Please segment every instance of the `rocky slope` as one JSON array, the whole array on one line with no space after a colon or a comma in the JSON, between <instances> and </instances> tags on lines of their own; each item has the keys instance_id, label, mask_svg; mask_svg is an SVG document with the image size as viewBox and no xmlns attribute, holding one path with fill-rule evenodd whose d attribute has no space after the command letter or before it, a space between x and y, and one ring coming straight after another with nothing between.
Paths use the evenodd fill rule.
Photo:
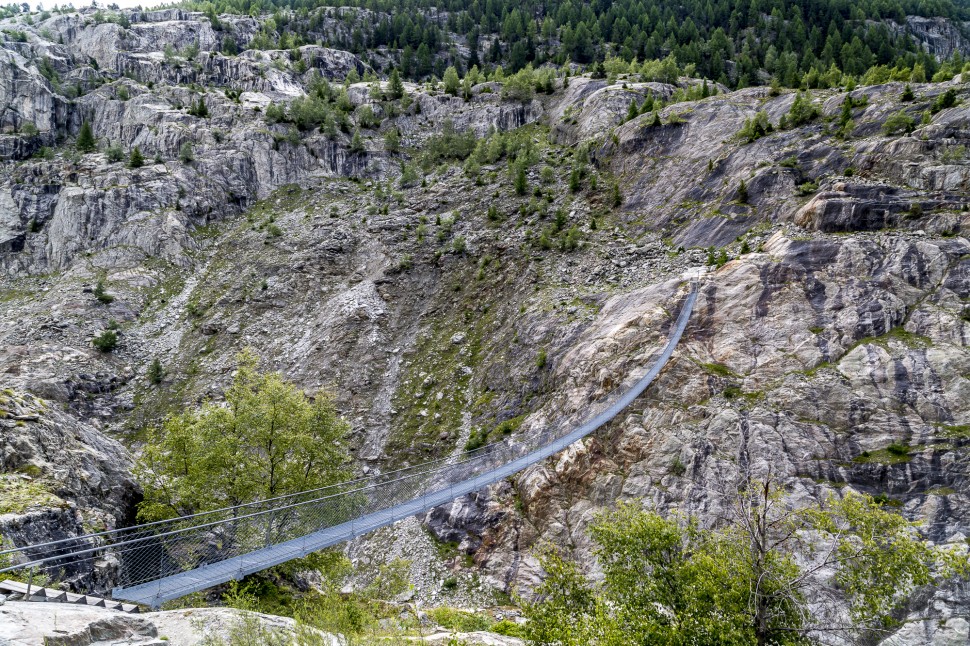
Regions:
<instances>
[{"instance_id":1,"label":"rocky slope","mask_svg":"<svg viewBox=\"0 0 970 646\"><path fill-rule=\"evenodd\" d=\"M353 124L369 109L382 117L380 127L361 127L363 150L352 150L352 132L299 131L264 119L267 105L304 95L314 69L331 80L367 67L346 52L303 48L300 67L289 52L248 52L231 58L210 51L211 36L195 14L131 12L130 27L94 21L90 13L57 16L23 29L25 40L4 36L0 151L6 160L0 178L0 352L3 470L51 495L0 519L3 534L16 542L124 521L139 493L127 470L144 428L173 407L217 396L231 375L234 354L246 346L306 389L330 388L353 427L355 453L362 473L460 452L469 437L505 423L514 433L574 421L636 371L663 341L688 270L708 269L685 339L657 384L611 428L515 479L349 548L359 561L375 566L381 554L411 556L422 599L484 603L493 591L527 591L540 575L531 548L547 539L588 558L587 526L594 513L620 497L637 497L663 510L680 509L715 524L740 473L782 478L793 500L817 499L850 488L878 495L918 522L933 541L962 543L967 535L970 417L970 240L967 88L961 81L913 86L915 100L904 103L900 84L810 93L820 117L745 144L735 134L762 109L776 127L796 97L755 88L671 106L627 121L630 100L673 96L676 87L619 78L614 84L580 76L526 102L504 99L495 84L478 85L470 101L409 85L409 105L375 99L367 82L347 87ZM434 141L445 120L476 135L510 131L532 152L525 195L516 194L502 154L470 174L445 159L431 159L423 177L400 177ZM914 598L907 643L943 643L966 635L967 588L949 587ZM69 144L86 118L103 146L140 147L149 163L134 170L100 152L79 156ZM885 136L881 126L901 109L914 117L914 132ZM98 353L90 339L109 326L121 328L115 352ZM157 356L168 374L159 387L148 383L145 367ZM843 101L853 99L852 128L837 134ZM402 153L386 149L382 136L394 127L402 134ZM428 571L454 571L461 585L449 590ZM922 117L950 89L958 103ZM202 53L168 57L197 40ZM207 116L187 112L202 97ZM114 300L94 296L98 280ZM177 159L188 142L195 160Z\"/></svg>"}]
</instances>

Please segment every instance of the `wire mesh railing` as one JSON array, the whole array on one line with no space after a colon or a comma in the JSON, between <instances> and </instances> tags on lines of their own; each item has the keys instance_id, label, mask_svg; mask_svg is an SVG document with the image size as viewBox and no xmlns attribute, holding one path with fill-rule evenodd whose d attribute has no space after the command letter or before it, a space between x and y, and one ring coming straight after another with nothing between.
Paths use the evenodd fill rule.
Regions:
<instances>
[{"instance_id":1,"label":"wire mesh railing","mask_svg":"<svg viewBox=\"0 0 970 646\"><path fill-rule=\"evenodd\" d=\"M1 569L37 572L93 594L106 593L110 588L115 597L153 605L290 560L434 507L509 476L557 452L605 424L640 395L668 361L685 328L696 299L696 289L690 289L666 344L644 376L612 402L606 401L590 407L595 413L591 419L568 432L565 421L554 427L547 426L467 452L458 459L444 458L303 492L182 517L0 551L0 560L14 558L17 562Z\"/></svg>"}]
</instances>

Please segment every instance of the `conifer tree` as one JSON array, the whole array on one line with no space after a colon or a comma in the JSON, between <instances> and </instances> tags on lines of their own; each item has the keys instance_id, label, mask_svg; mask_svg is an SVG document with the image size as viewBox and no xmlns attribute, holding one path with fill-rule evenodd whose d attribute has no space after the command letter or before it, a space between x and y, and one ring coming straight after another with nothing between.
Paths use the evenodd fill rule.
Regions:
<instances>
[{"instance_id":1,"label":"conifer tree","mask_svg":"<svg viewBox=\"0 0 970 646\"><path fill-rule=\"evenodd\" d=\"M400 99L404 96L405 90L398 71L396 68L392 70L389 80L388 95L391 100L396 100Z\"/></svg>"},{"instance_id":2,"label":"conifer tree","mask_svg":"<svg viewBox=\"0 0 970 646\"><path fill-rule=\"evenodd\" d=\"M443 79L445 92L454 96L458 95L460 85L460 81L456 70L453 66L449 66L445 71Z\"/></svg>"},{"instance_id":3,"label":"conifer tree","mask_svg":"<svg viewBox=\"0 0 970 646\"><path fill-rule=\"evenodd\" d=\"M631 120L635 118L639 115L639 110L635 100L631 100L628 110L626 118L627 121Z\"/></svg>"},{"instance_id":4,"label":"conifer tree","mask_svg":"<svg viewBox=\"0 0 970 646\"><path fill-rule=\"evenodd\" d=\"M144 165L144 159L143 155L140 150L140 148L136 146L132 151L129 160L128 167L134 169L139 168Z\"/></svg>"},{"instance_id":5,"label":"conifer tree","mask_svg":"<svg viewBox=\"0 0 970 646\"><path fill-rule=\"evenodd\" d=\"M97 144L93 134L92 128L88 120L84 120L81 126L76 142L76 149L82 153L88 153L96 151Z\"/></svg>"}]
</instances>

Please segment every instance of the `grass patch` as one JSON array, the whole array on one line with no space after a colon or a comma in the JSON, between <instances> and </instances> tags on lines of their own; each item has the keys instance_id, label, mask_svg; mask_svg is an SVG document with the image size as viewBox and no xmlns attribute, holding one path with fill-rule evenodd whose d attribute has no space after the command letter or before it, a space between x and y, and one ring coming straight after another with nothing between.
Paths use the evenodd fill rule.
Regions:
<instances>
[{"instance_id":1,"label":"grass patch","mask_svg":"<svg viewBox=\"0 0 970 646\"><path fill-rule=\"evenodd\" d=\"M0 514L14 513L21 514L32 508L48 508L53 507L66 508L68 503L49 491L41 481L29 479L20 476L0 475Z\"/></svg>"},{"instance_id":2,"label":"grass patch","mask_svg":"<svg viewBox=\"0 0 970 646\"><path fill-rule=\"evenodd\" d=\"M886 333L882 335L874 337L866 337L851 345L845 354L849 353L861 345L868 344L873 344L878 345L891 352L891 343L896 342L910 349L924 349L933 345L932 340L925 336L912 333L906 330L902 326L898 326L891 329Z\"/></svg>"},{"instance_id":3,"label":"grass patch","mask_svg":"<svg viewBox=\"0 0 970 646\"><path fill-rule=\"evenodd\" d=\"M714 375L722 377L737 377L738 375L731 370L726 365L719 363L705 363L701 362L697 364L707 372Z\"/></svg>"},{"instance_id":4,"label":"grass patch","mask_svg":"<svg viewBox=\"0 0 970 646\"><path fill-rule=\"evenodd\" d=\"M489 630L493 622L485 615L481 614L477 614L445 607L427 610L427 614L431 620L441 627L458 632L472 632Z\"/></svg>"},{"instance_id":5,"label":"grass patch","mask_svg":"<svg viewBox=\"0 0 970 646\"><path fill-rule=\"evenodd\" d=\"M909 462L912 458L913 448L899 443L894 443L885 448L870 452L865 451L851 460L858 464L868 464L873 463L891 465Z\"/></svg>"},{"instance_id":6,"label":"grass patch","mask_svg":"<svg viewBox=\"0 0 970 646\"><path fill-rule=\"evenodd\" d=\"M527 415L521 415L502 422L494 427L491 431L486 432L485 430L480 428L474 430L465 446L466 451L472 451L487 444L498 441L518 430L521 426Z\"/></svg>"},{"instance_id":7,"label":"grass patch","mask_svg":"<svg viewBox=\"0 0 970 646\"><path fill-rule=\"evenodd\" d=\"M830 369L835 369L835 364L827 361L824 361L811 368L805 370L804 373L807 377L813 377L820 371Z\"/></svg>"},{"instance_id":8,"label":"grass patch","mask_svg":"<svg viewBox=\"0 0 970 646\"><path fill-rule=\"evenodd\" d=\"M938 426L941 430L941 436L952 439L970 439L970 424L958 425L953 425L939 424Z\"/></svg>"}]
</instances>

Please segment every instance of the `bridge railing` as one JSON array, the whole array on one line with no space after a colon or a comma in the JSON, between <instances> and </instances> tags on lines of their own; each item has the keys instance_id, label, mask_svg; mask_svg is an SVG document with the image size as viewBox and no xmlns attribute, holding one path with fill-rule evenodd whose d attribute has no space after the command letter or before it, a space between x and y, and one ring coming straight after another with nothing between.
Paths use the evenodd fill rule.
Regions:
<instances>
[{"instance_id":1,"label":"bridge railing","mask_svg":"<svg viewBox=\"0 0 970 646\"><path fill-rule=\"evenodd\" d=\"M636 398L665 364L685 327L697 293L692 290L684 304L668 343L646 374L617 399L590 407L598 414L577 429L562 421L555 425L542 427L464 453L458 458L443 458L307 491L166 520L0 551L0 560L14 558L17 562L2 568L0 572L19 569L42 574L94 593L117 587L128 588L213 565L349 523L351 527L350 535L358 535L353 522L411 502L419 501L461 485L464 492L479 477L500 473L512 464L521 471L523 459L543 448L559 450L605 423ZM431 503L414 506L417 510L431 508Z\"/></svg>"}]
</instances>

